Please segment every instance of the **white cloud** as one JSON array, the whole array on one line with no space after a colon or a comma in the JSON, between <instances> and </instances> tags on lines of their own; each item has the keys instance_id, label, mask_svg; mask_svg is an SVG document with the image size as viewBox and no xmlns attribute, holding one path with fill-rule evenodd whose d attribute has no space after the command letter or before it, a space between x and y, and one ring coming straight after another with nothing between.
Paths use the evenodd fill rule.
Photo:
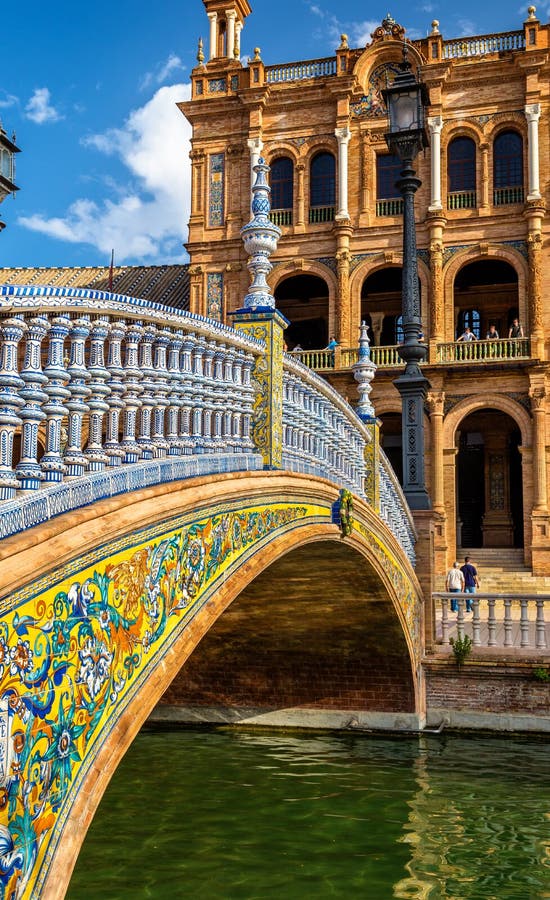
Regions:
<instances>
[{"instance_id":1,"label":"white cloud","mask_svg":"<svg viewBox=\"0 0 550 900\"><path fill-rule=\"evenodd\" d=\"M123 127L91 136L84 141L85 145L105 154L117 156L128 169L128 183L113 191L114 199L109 198L99 202L82 197L71 205L64 216L51 218L39 215L20 218L19 222L26 227L62 240L92 245L107 256L114 246L117 262L146 260L153 262L182 261L186 252L176 250L183 239L190 208L190 165L189 156L191 128L176 106L176 102L190 99L190 85L177 84L160 88L146 104L130 114Z\"/></svg>"},{"instance_id":2,"label":"white cloud","mask_svg":"<svg viewBox=\"0 0 550 900\"><path fill-rule=\"evenodd\" d=\"M7 93L4 89L0 89L0 108L9 108L15 106L19 101L17 96Z\"/></svg>"},{"instance_id":3,"label":"white cloud","mask_svg":"<svg viewBox=\"0 0 550 900\"><path fill-rule=\"evenodd\" d=\"M171 52L166 61L158 65L154 71L146 73L143 77L140 84L140 89L144 90L148 88L153 84L161 85L171 74L178 70L182 70L186 67L182 63L181 58Z\"/></svg>"},{"instance_id":4,"label":"white cloud","mask_svg":"<svg viewBox=\"0 0 550 900\"><path fill-rule=\"evenodd\" d=\"M45 87L36 89L26 105L25 110L26 117L37 124L43 124L47 122L54 122L64 117L50 104L51 96L49 89Z\"/></svg>"}]
</instances>

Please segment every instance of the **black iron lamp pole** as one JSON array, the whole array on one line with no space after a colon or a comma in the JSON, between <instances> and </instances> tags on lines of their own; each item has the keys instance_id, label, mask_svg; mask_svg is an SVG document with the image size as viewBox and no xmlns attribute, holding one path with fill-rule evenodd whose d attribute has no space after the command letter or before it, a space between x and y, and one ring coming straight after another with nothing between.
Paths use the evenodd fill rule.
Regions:
<instances>
[{"instance_id":1,"label":"black iron lamp pole","mask_svg":"<svg viewBox=\"0 0 550 900\"><path fill-rule=\"evenodd\" d=\"M421 371L420 364L427 356L427 346L420 340L422 328L418 282L414 196L421 183L414 170L413 163L420 150L428 145L424 111L429 102L427 87L416 80L407 57L407 48L405 44L400 70L392 84L382 92L389 112L389 131L385 136L389 149L398 156L402 164L401 178L395 183L403 198L403 246L402 301L403 342L398 348L398 353L405 363L405 370L394 382L402 398L403 472L403 489L410 509L431 509L431 504L425 481L424 438L424 403L430 384Z\"/></svg>"}]
</instances>

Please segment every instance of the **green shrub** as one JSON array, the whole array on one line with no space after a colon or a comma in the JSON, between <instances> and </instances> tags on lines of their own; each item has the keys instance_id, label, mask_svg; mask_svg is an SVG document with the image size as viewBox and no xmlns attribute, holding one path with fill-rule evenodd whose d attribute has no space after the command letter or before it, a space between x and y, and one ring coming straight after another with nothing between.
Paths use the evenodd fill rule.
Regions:
<instances>
[{"instance_id":1,"label":"green shrub","mask_svg":"<svg viewBox=\"0 0 550 900\"><path fill-rule=\"evenodd\" d=\"M455 659L458 666L461 666L470 654L472 649L472 639L467 635L465 635L461 638L450 638L450 642L452 646Z\"/></svg>"}]
</instances>

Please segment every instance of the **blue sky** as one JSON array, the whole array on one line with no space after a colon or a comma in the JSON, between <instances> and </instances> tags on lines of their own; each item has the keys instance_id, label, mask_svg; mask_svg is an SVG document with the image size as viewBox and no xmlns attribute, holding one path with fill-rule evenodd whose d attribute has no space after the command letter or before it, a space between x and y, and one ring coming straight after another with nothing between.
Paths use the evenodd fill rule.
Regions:
<instances>
[{"instance_id":1,"label":"blue sky","mask_svg":"<svg viewBox=\"0 0 550 900\"><path fill-rule=\"evenodd\" d=\"M17 183L22 190L0 204L0 215L7 226L0 236L0 266L107 265L113 246L117 263L152 264L183 262L189 203L189 127L174 104L189 97L189 72L196 63L197 39L202 34L207 47L208 23L202 0L161 0L156 5L138 0L97 0L92 4L63 0L3 4L2 81L0 87L0 117L9 136L14 129L22 152L17 159ZM459 5L435 2L376 4L355 0L250 0L253 11L245 23L241 45L243 57L252 56L254 46L260 46L265 64L332 55L342 32L348 33L351 47L363 46L388 10L412 38L426 34L433 18L438 18L444 38L520 29L528 9L510 0L483 4L466 0ZM550 0L537 8L540 21L547 22Z\"/></svg>"}]
</instances>

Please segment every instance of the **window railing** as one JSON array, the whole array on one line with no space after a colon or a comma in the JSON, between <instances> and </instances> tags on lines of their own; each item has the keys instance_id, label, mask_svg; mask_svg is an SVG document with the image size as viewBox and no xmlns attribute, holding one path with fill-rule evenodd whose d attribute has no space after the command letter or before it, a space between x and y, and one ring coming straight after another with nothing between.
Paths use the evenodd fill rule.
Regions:
<instances>
[{"instance_id":1,"label":"window railing","mask_svg":"<svg viewBox=\"0 0 550 900\"><path fill-rule=\"evenodd\" d=\"M376 217L393 216L401 216L403 213L403 198L395 199L384 199L376 201Z\"/></svg>"},{"instance_id":2,"label":"window railing","mask_svg":"<svg viewBox=\"0 0 550 900\"><path fill-rule=\"evenodd\" d=\"M507 338L495 340L482 340L467 342L450 342L437 345L437 363L451 363L456 362L461 363L481 361L491 361L524 358L530 358L530 342L528 338Z\"/></svg>"},{"instance_id":3,"label":"window railing","mask_svg":"<svg viewBox=\"0 0 550 900\"><path fill-rule=\"evenodd\" d=\"M274 210L272 209L269 215L270 221L277 226L291 226L293 222L293 213L292 209L278 209Z\"/></svg>"},{"instance_id":4,"label":"window railing","mask_svg":"<svg viewBox=\"0 0 550 900\"><path fill-rule=\"evenodd\" d=\"M336 75L336 57L331 57L314 60L289 63L270 66L265 66L265 82L270 83L285 82Z\"/></svg>"},{"instance_id":5,"label":"window railing","mask_svg":"<svg viewBox=\"0 0 550 900\"><path fill-rule=\"evenodd\" d=\"M477 206L477 191L463 191L461 192L455 192L447 194L447 205L449 210L456 210L476 208Z\"/></svg>"},{"instance_id":6,"label":"window railing","mask_svg":"<svg viewBox=\"0 0 550 900\"><path fill-rule=\"evenodd\" d=\"M320 206L316 207L310 207L309 214L309 224L317 224L331 222L334 220L335 212L335 206Z\"/></svg>"},{"instance_id":7,"label":"window railing","mask_svg":"<svg viewBox=\"0 0 550 900\"><path fill-rule=\"evenodd\" d=\"M495 206L506 205L521 203L524 201L524 190L523 186L515 186L517 187L496 188L494 191L494 196L493 201Z\"/></svg>"},{"instance_id":8,"label":"window railing","mask_svg":"<svg viewBox=\"0 0 550 900\"><path fill-rule=\"evenodd\" d=\"M492 53L515 50L523 50L525 46L525 37L523 31L513 31L503 33L453 40L443 41L443 58L448 59L482 55Z\"/></svg>"}]
</instances>

